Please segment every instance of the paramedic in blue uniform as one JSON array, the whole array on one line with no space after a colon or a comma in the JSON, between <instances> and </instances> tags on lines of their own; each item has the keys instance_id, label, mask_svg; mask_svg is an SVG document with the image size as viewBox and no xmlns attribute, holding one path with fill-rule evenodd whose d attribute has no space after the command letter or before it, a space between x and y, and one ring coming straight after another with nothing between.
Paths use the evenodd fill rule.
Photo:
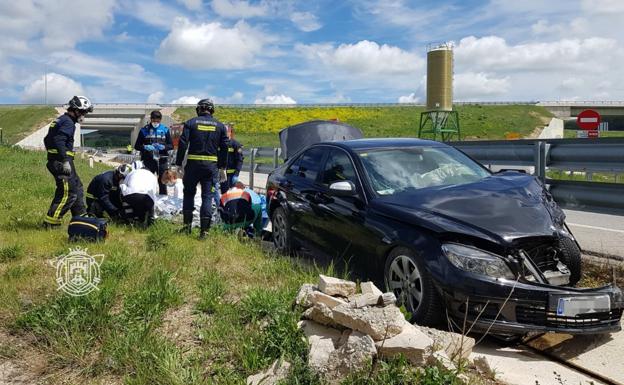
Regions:
<instances>
[{"instance_id":1,"label":"paramedic in blue uniform","mask_svg":"<svg viewBox=\"0 0 624 385\"><path fill-rule=\"evenodd\" d=\"M136 140L134 148L141 153L141 158L145 167L154 173L158 173L159 187L159 194L167 194L167 186L159 182L165 170L167 170L169 163L168 155L169 151L173 150L173 145L171 136L168 127L161 123L162 115L160 111L152 111L150 114L150 123L141 128Z\"/></svg>"},{"instance_id":2,"label":"paramedic in blue uniform","mask_svg":"<svg viewBox=\"0 0 624 385\"><path fill-rule=\"evenodd\" d=\"M133 169L128 165L124 164L119 166L114 170L107 171L94 177L87 187L86 197L87 209L87 213L99 218L103 218L105 212L112 219L121 219L123 214L121 196L119 185Z\"/></svg>"},{"instance_id":3,"label":"paramedic in blue uniform","mask_svg":"<svg viewBox=\"0 0 624 385\"><path fill-rule=\"evenodd\" d=\"M76 127L76 123L81 122L88 113L93 111L92 105L88 98L81 96L74 96L68 103L67 112L50 124L49 130L44 139L44 144L47 151L47 168L54 178L56 185L55 194L44 221L44 226L50 228L60 226L63 217L68 210L74 216L85 214L83 186L74 166L74 135Z\"/></svg>"},{"instance_id":4,"label":"paramedic in blue uniform","mask_svg":"<svg viewBox=\"0 0 624 385\"><path fill-rule=\"evenodd\" d=\"M176 166L182 166L187 150L188 154L183 179L184 190L183 207L183 231L190 234L192 224L195 196L198 183L201 187L201 196L202 200L200 212L200 239L205 238L210 227L212 214L212 202L215 195L215 185L219 182L223 183L226 179L225 171L228 141L226 127L212 116L214 112L214 103L209 99L203 99L198 102L196 109L197 116L185 122L183 131L180 137L176 161Z\"/></svg>"},{"instance_id":5,"label":"paramedic in blue uniform","mask_svg":"<svg viewBox=\"0 0 624 385\"><path fill-rule=\"evenodd\" d=\"M240 172L242 168L244 160L243 149L243 145L234 138L233 124L226 124L227 132L229 140L227 151L226 172L227 180L220 184L221 193L224 194L235 185L238 180Z\"/></svg>"}]
</instances>

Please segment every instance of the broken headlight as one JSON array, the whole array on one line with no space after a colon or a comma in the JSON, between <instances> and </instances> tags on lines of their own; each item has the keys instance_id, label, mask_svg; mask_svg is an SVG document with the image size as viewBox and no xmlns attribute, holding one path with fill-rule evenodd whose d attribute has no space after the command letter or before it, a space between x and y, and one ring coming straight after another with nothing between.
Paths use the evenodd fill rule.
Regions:
<instances>
[{"instance_id":1,"label":"broken headlight","mask_svg":"<svg viewBox=\"0 0 624 385\"><path fill-rule=\"evenodd\" d=\"M516 278L506 263L500 256L475 248L453 243L447 243L442 245L442 250L451 263L459 269L469 272L489 276L495 278L504 278L512 280Z\"/></svg>"}]
</instances>

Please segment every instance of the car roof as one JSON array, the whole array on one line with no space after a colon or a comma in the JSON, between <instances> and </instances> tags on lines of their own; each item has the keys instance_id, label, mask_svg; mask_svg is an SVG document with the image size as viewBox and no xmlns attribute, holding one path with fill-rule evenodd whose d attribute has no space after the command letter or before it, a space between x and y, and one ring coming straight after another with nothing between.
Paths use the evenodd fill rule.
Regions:
<instances>
[{"instance_id":1,"label":"car roof","mask_svg":"<svg viewBox=\"0 0 624 385\"><path fill-rule=\"evenodd\" d=\"M368 139L361 139L329 142L318 143L321 144L329 144L341 146L355 151L369 149L389 148L422 146L435 147L449 147L446 144L431 140L426 140L414 138L372 138Z\"/></svg>"}]
</instances>

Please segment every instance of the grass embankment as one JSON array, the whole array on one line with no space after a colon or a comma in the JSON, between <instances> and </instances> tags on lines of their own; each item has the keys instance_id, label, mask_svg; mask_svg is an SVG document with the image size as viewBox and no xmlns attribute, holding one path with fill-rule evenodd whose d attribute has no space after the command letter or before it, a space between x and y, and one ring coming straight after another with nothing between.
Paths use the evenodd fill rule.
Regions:
<instances>
[{"instance_id":1,"label":"grass embankment","mask_svg":"<svg viewBox=\"0 0 624 385\"><path fill-rule=\"evenodd\" d=\"M307 347L296 325L301 311L291 306L297 288L304 282L315 282L318 271L285 257L267 253L255 242L241 242L235 237L214 230L206 242L178 234L172 224L160 222L146 231L124 226L111 225L109 240L98 244L68 244L66 230L44 230L39 227L53 192L53 181L45 169L45 154L0 147L0 157L4 165L0 169L0 256L0 365L28 383L73 384L242 384L247 376L264 369L275 359L283 357L293 363L294 369L286 384L320 384L305 367ZM104 254L99 290L79 299L57 292L55 272L48 261L76 246L87 247L89 254ZM455 384L455 375L430 367L423 373L417 373L404 361L379 364L368 383L369 372L357 375L347 383L422 384ZM106 168L101 165L92 170L82 160L77 160L77 168L86 186L92 176Z\"/></svg>"},{"instance_id":2,"label":"grass embankment","mask_svg":"<svg viewBox=\"0 0 624 385\"><path fill-rule=\"evenodd\" d=\"M3 130L4 144L14 144L18 142L40 127L50 122L57 114L55 108L46 106L0 106L0 126Z\"/></svg>"},{"instance_id":3,"label":"grass embankment","mask_svg":"<svg viewBox=\"0 0 624 385\"><path fill-rule=\"evenodd\" d=\"M314 119L337 119L361 129L366 137L417 137L420 115L424 108L416 106L397 107L320 107L316 108L298 107L290 107L272 108L268 107L252 108L217 107L215 117L224 122L231 122L235 124L237 137L244 145L259 147L275 147L280 145L276 134L282 129L291 125ZM540 128L547 124L552 116L544 107L526 105L506 106L488 106L473 105L456 107L460 118L462 139L504 139L506 134L517 133L522 137L529 137L536 128ZM194 108L178 108L173 117L180 122L195 116Z\"/></svg>"}]
</instances>

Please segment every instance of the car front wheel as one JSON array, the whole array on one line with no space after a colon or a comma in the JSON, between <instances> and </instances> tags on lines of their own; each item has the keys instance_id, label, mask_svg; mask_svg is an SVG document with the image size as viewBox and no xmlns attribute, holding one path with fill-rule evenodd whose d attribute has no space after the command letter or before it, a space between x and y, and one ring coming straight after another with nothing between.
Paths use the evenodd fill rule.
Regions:
<instances>
[{"instance_id":1,"label":"car front wheel","mask_svg":"<svg viewBox=\"0 0 624 385\"><path fill-rule=\"evenodd\" d=\"M283 254L290 255L294 250L294 243L292 237L292 233L287 213L283 207L278 207L275 211L272 218L273 244L277 251Z\"/></svg>"},{"instance_id":2,"label":"car front wheel","mask_svg":"<svg viewBox=\"0 0 624 385\"><path fill-rule=\"evenodd\" d=\"M398 304L403 306L411 315L410 321L420 324L427 325L434 325L440 320L440 316L442 312L442 306L441 299L433 284L432 280L422 261L411 250L401 247L393 250L386 259L384 275L386 290L394 293L397 298Z\"/></svg>"}]
</instances>

